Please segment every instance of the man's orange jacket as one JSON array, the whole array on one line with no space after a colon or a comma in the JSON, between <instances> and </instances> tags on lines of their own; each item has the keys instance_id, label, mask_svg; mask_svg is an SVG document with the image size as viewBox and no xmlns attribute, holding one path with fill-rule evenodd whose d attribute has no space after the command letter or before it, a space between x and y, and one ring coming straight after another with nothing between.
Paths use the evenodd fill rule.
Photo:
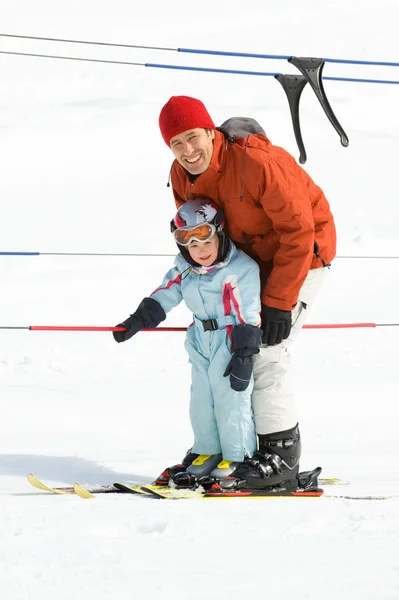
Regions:
<instances>
[{"instance_id":1,"label":"man's orange jacket","mask_svg":"<svg viewBox=\"0 0 399 600\"><path fill-rule=\"evenodd\" d=\"M171 181L177 207L181 206L186 200L201 196L209 197L224 210L229 235L235 244L259 264L263 283L262 302L269 306L284 310L292 310L298 299L300 289L310 269L318 268L331 262L336 252L336 232L333 217L327 200L322 191L296 162L292 156L280 147L275 146L263 135L250 135L246 138L238 137L230 144L221 132L216 131L212 158L208 169L191 182L187 171L175 160L171 172Z\"/></svg>"}]
</instances>

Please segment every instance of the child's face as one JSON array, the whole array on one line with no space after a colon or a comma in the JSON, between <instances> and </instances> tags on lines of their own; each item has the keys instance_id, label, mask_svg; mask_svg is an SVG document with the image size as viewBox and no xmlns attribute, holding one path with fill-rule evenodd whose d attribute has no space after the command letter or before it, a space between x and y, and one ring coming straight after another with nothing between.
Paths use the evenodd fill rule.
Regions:
<instances>
[{"instance_id":1,"label":"child's face","mask_svg":"<svg viewBox=\"0 0 399 600\"><path fill-rule=\"evenodd\" d=\"M215 261L217 257L219 245L219 240L218 235L215 234L212 238L207 240L204 242L198 242L194 239L187 247L190 255L193 260L202 266L211 266Z\"/></svg>"}]
</instances>

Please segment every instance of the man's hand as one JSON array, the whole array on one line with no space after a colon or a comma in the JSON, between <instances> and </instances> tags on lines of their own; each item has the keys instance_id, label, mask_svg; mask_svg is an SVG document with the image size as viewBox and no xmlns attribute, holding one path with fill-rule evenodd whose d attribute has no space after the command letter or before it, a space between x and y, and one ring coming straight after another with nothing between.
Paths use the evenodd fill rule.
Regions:
<instances>
[{"instance_id":1,"label":"man's hand","mask_svg":"<svg viewBox=\"0 0 399 600\"><path fill-rule=\"evenodd\" d=\"M281 343L283 340L288 338L290 334L292 325L292 315L291 311L282 310L262 304L261 310L262 328L263 332L262 343L271 346Z\"/></svg>"}]
</instances>

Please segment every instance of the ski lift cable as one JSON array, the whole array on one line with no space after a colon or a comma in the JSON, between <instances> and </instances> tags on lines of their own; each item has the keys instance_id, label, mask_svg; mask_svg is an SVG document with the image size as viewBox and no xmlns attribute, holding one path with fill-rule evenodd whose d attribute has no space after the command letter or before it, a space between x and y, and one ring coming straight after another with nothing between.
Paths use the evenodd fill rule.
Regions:
<instances>
[{"instance_id":1,"label":"ski lift cable","mask_svg":"<svg viewBox=\"0 0 399 600\"><path fill-rule=\"evenodd\" d=\"M246 58L268 59L281 60L289 60L293 55L265 54L216 50L184 48L176 48L155 46L137 45L122 43L104 42L51 37L23 35L3 33L0 33L0 37L5 37L10 38L67 43L90 45L113 47L162 51L168 51L184 53L235 57ZM378 66L399 67L399 62L362 60L354 59L322 58L326 62L345 64L354 64L372 66Z\"/></svg>"},{"instance_id":2,"label":"ski lift cable","mask_svg":"<svg viewBox=\"0 0 399 600\"><path fill-rule=\"evenodd\" d=\"M175 257L176 253L132 253L94 252L50 252L28 251L0 251L0 256L81 256L94 257L98 256L123 257L137 257L152 258ZM374 260L395 260L399 259L399 256L391 255L380 256L372 255L338 255L333 259Z\"/></svg>"},{"instance_id":3,"label":"ski lift cable","mask_svg":"<svg viewBox=\"0 0 399 600\"><path fill-rule=\"evenodd\" d=\"M144 63L127 61L113 60L97 59L81 57L75 57L55 55L21 52L6 51L0 50L0 54L7 55L66 60L95 63L112 64L131 66L137 66L161 69L178 70L213 73L257 76L270 77L277 77L280 73L274 72L251 71L228 69L175 65L156 63ZM337 77L323 76L324 80L364 83L385 84L390 84L395 85L399 84L399 80L386 80L359 78Z\"/></svg>"}]
</instances>

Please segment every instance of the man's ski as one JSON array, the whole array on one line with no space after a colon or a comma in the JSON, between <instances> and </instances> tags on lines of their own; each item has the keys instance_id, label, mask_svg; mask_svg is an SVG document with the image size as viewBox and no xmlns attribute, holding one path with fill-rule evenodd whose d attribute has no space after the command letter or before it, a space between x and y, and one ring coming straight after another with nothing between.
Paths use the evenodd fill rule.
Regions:
<instances>
[{"instance_id":1,"label":"man's ski","mask_svg":"<svg viewBox=\"0 0 399 600\"><path fill-rule=\"evenodd\" d=\"M55 494L64 495L76 494L84 499L93 498L95 494L110 493L124 493L149 494L150 492L144 490L145 487L150 487L152 491L158 490L167 492L168 487L153 484L139 483L135 484L131 483L118 483L106 485L83 485L76 483L72 486L53 487L44 483L32 474L28 474L28 482L35 488ZM346 485L350 482L339 478L320 478L318 481L321 486L332 485Z\"/></svg>"},{"instance_id":2,"label":"man's ski","mask_svg":"<svg viewBox=\"0 0 399 600\"><path fill-rule=\"evenodd\" d=\"M260 490L251 489L231 490L210 490L206 491L183 489L175 489L162 486L144 485L141 486L131 486L127 484L118 483L118 488L123 489L127 492L137 494L137 488L140 487L144 493L143 497L174 500L188 499L199 500L214 498L222 499L233 498L255 498L259 499L291 497L302 498L315 498L319 497L339 499L358 500L384 500L397 497L393 495L334 495L324 494L322 490L318 489L312 490L300 490L292 491L275 488Z\"/></svg>"},{"instance_id":3,"label":"man's ski","mask_svg":"<svg viewBox=\"0 0 399 600\"><path fill-rule=\"evenodd\" d=\"M162 489L150 485L148 486L142 486L141 489L148 494L165 499L194 499L243 497L247 498L254 497L260 498L273 497L320 497L324 493L322 489L314 489L309 491L301 490L293 491L275 488L271 488L262 490L247 489L237 490L224 490L218 486L214 486L220 489L201 491L199 489L195 490L170 488ZM128 490L130 486L122 486Z\"/></svg>"},{"instance_id":4,"label":"man's ski","mask_svg":"<svg viewBox=\"0 0 399 600\"><path fill-rule=\"evenodd\" d=\"M57 487L49 487L33 475L29 473L28 478L29 483L36 488L45 491L56 494L65 495L76 494L82 498L93 498L95 495L105 493L125 493L139 495L144 498L173 499L193 499L242 497L251 498L286 497L318 497L342 499L355 500L383 500L396 497L396 495L334 495L315 493L300 493L294 492L284 495L280 492L271 494L269 490L248 490L227 491L215 493L207 492L201 492L197 490L182 490L170 488L166 486L162 486L147 484L133 484L117 482L113 485L93 486L83 486L77 483L73 486ZM323 485L345 485L348 483L336 478L319 479L319 483Z\"/></svg>"},{"instance_id":5,"label":"man's ski","mask_svg":"<svg viewBox=\"0 0 399 600\"><path fill-rule=\"evenodd\" d=\"M330 478L319 478L318 480L319 484L323 486L330 485L349 485L349 481L343 479L332 477Z\"/></svg>"}]
</instances>

